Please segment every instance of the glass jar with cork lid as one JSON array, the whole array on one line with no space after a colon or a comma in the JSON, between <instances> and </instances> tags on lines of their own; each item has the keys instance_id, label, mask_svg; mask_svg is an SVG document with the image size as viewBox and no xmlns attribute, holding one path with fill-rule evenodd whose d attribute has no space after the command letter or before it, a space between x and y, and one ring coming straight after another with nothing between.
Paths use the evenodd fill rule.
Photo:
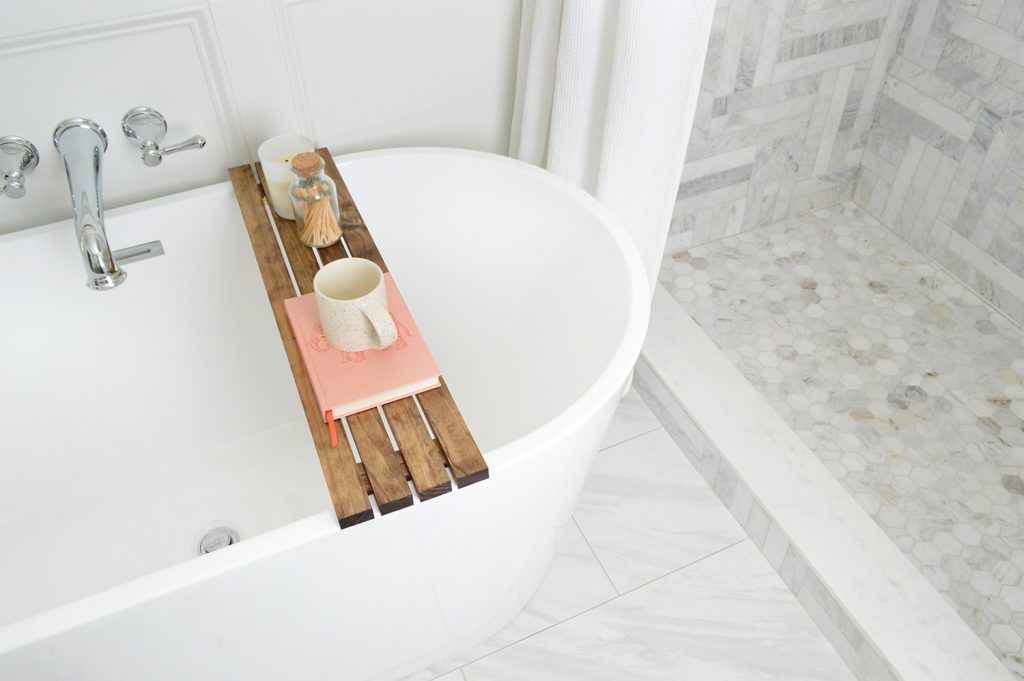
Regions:
<instances>
[{"instance_id":1,"label":"glass jar with cork lid","mask_svg":"<svg viewBox=\"0 0 1024 681\"><path fill-rule=\"evenodd\" d=\"M324 173L324 160L315 152L304 152L292 157L291 168L295 176L289 191L300 241L311 247L324 247L338 242L341 236L341 230L339 225L340 213L336 186L333 180Z\"/></svg>"}]
</instances>

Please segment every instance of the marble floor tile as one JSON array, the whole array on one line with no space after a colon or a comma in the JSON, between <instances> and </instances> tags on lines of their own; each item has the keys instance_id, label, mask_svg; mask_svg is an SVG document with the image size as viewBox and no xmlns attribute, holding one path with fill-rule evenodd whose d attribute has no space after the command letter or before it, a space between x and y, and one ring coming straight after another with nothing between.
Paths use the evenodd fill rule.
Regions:
<instances>
[{"instance_id":1,"label":"marble floor tile","mask_svg":"<svg viewBox=\"0 0 1024 681\"><path fill-rule=\"evenodd\" d=\"M619 593L639 586L745 538L745 534L664 429L660 428L598 453L575 512L576 521Z\"/></svg>"},{"instance_id":2,"label":"marble floor tile","mask_svg":"<svg viewBox=\"0 0 1024 681\"><path fill-rule=\"evenodd\" d=\"M989 306L965 285L854 205L845 204L730 237L666 257L660 279L670 293L899 548L1011 671L1024 680L1024 338L1020 328Z\"/></svg>"},{"instance_id":3,"label":"marble floor tile","mask_svg":"<svg viewBox=\"0 0 1024 681\"><path fill-rule=\"evenodd\" d=\"M465 681L465 678L463 674L460 669L456 669L442 676L437 678L436 681Z\"/></svg>"},{"instance_id":4,"label":"marble floor tile","mask_svg":"<svg viewBox=\"0 0 1024 681\"><path fill-rule=\"evenodd\" d=\"M744 541L465 667L463 671L467 681L611 681L661 679L676 681L802 681L853 681L853 676L790 592L750 541Z\"/></svg>"},{"instance_id":5,"label":"marble floor tile","mask_svg":"<svg viewBox=\"0 0 1024 681\"><path fill-rule=\"evenodd\" d=\"M574 522L570 522L562 532L557 544L555 558L538 591L523 610L501 631L477 646L461 654L438 663L408 677L403 681L430 681L451 670L487 655L615 597L616 593L609 580ZM443 681L448 681L448 676L442 676Z\"/></svg>"},{"instance_id":6,"label":"marble floor tile","mask_svg":"<svg viewBox=\"0 0 1024 681\"><path fill-rule=\"evenodd\" d=\"M627 440L659 428L661 424L634 388L630 389L620 402L608 431L601 445L601 450L621 443Z\"/></svg>"}]
</instances>

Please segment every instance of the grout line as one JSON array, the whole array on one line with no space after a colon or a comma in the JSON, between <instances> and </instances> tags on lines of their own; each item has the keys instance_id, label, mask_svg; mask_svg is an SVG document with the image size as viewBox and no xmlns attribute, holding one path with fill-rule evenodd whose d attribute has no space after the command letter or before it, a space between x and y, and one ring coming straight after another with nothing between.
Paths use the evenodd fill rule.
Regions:
<instances>
[{"instance_id":1,"label":"grout line","mask_svg":"<svg viewBox=\"0 0 1024 681\"><path fill-rule=\"evenodd\" d=\"M733 234L727 234L696 244L691 244L684 248L680 248L671 253L666 250L662 255L662 261L684 252L689 252L696 248L707 246L726 239L732 238L744 233L758 230L806 216L821 210L832 210L848 201L854 201L851 199L840 198L827 205L819 206L774 220L747 228ZM856 176L852 184L855 192L857 180ZM725 203L707 210L711 210L729 204ZM865 214L871 215L865 208Z\"/></svg>"},{"instance_id":2,"label":"grout line","mask_svg":"<svg viewBox=\"0 0 1024 681\"><path fill-rule=\"evenodd\" d=\"M1018 321L997 306L983 294L965 281L927 252L924 247L918 246L910 241L902 234L878 217L874 215L865 207L854 201L856 207L874 220L881 227L915 252L924 257L925 260L980 299L984 305L1010 322L1013 327L1024 330L1024 321ZM1015 295L972 264L963 260L971 269L1012 297L1019 300ZM935 223L940 222L938 217L929 229L925 241L926 245L932 242ZM949 251L944 244L938 244Z\"/></svg>"},{"instance_id":3,"label":"grout line","mask_svg":"<svg viewBox=\"0 0 1024 681\"><path fill-rule=\"evenodd\" d=\"M744 542L751 541L747 535L736 541L721 548L715 550L697 559L676 568L665 574L623 592L620 596L624 596L685 569L693 566L709 558L726 551ZM719 499L724 509L728 511L723 502Z\"/></svg>"},{"instance_id":4,"label":"grout line","mask_svg":"<svg viewBox=\"0 0 1024 681\"><path fill-rule=\"evenodd\" d=\"M606 578L617 596L621 594L615 584L610 575L597 554L586 535L578 524L575 515L571 516L571 520L584 540L595 560L601 568Z\"/></svg>"},{"instance_id":5,"label":"grout line","mask_svg":"<svg viewBox=\"0 0 1024 681\"><path fill-rule=\"evenodd\" d=\"M511 642L479 657L475 658L456 668L462 675L465 681L464 668L488 657L520 643L534 636L616 600L621 597L680 571L693 566L708 558L728 550L750 539L746 536L739 540L716 550L626 591L621 593L573 514L570 519L577 529L595 560L598 564L616 595L569 617L549 625L524 637ZM598 451L605 451L665 428L651 409L658 425L651 429L605 447ZM435 677L433 681L437 681L455 670L451 670ZM645 406L650 410L645 399L640 395ZM685 452L679 451L685 458ZM716 495L716 499L725 506Z\"/></svg>"},{"instance_id":6,"label":"grout line","mask_svg":"<svg viewBox=\"0 0 1024 681\"><path fill-rule=\"evenodd\" d=\"M494 650L459 667L460 670L506 649L519 644L548 630L575 619L605 605L652 584L693 566L709 558L729 550L742 543L752 541L745 535L743 538L708 554L676 568L666 573L599 603L556 623L551 624L516 641L512 642Z\"/></svg>"},{"instance_id":7,"label":"grout line","mask_svg":"<svg viewBox=\"0 0 1024 681\"><path fill-rule=\"evenodd\" d=\"M735 476L741 485L746 486L754 500L755 506L759 506L769 521L769 529L773 526L777 527L789 547L803 562L810 573L816 576L828 595L839 605L842 612L852 621L852 617L829 584L825 582L811 562L795 542L787 529L782 527L778 520L763 503L754 489L747 484L736 467L717 447L697 423L695 424L703 437L716 449L718 461L717 470L721 471L723 466ZM773 572L782 582L846 666L853 671L853 666L844 653L839 650L836 643L811 612L807 605L800 600L799 593L802 588L795 588L784 577L782 567L777 567L770 562L764 548L754 542L754 546L764 558ZM666 418L678 421L670 412L669 407L665 402L670 401L683 411L689 413L679 400L665 384L664 380L646 357L642 356L642 360L652 374L651 381L656 382L666 393L661 399L656 395L653 388L649 385L641 393L642 397L646 391L660 406ZM747 529L731 509L727 507L747 537L753 541ZM839 626L834 618L829 616L830 623ZM841 634L842 640L851 641L846 634ZM724 504L717 492L712 488L716 497ZM678 300L672 299L676 305L681 305ZM697 473L707 482L702 472ZM857 631L864 633L856 623Z\"/></svg>"},{"instance_id":8,"label":"grout line","mask_svg":"<svg viewBox=\"0 0 1024 681\"><path fill-rule=\"evenodd\" d=\"M917 659L909 658L904 654L905 647L893 645L883 651L882 646L886 634L895 634L898 638L903 633L892 628L891 624L877 617L877 608L857 607L869 602L860 600L865 592L855 584L850 583L853 589L848 589L844 599L838 596L835 584L846 578L844 571L834 565L833 574L827 575L821 572L821 567L808 559L803 547L815 542L803 542L799 545L795 542L790 528L780 522L777 512L761 498L757 488L745 481L768 515L773 523L779 527L788 544L802 557L809 567L810 573L816 576L829 598L835 604L829 604L819 597L813 597L815 608L809 607L801 601L807 613L835 648L844 647L853 646L849 653L849 659L844 653L843 658L852 669L862 668L883 667L878 678L904 678L900 675L909 669L913 676L914 668L909 666L917 663ZM922 599L924 610L929 612L930 621L925 624L930 627L934 624L936 629L948 629L937 633L948 643L953 643L954 652L944 660L950 660L958 658L962 661L967 657L955 651L961 649L953 635L960 639L972 641L978 637L971 635L963 620L944 599L930 600L939 592L910 561L878 524L852 496L848 490L844 490L842 496L844 501L852 501L851 508L856 509L857 518L849 518L855 520L862 516L865 520L863 527L853 528L856 524L844 520L845 529L853 529L855 535L863 534L873 542L877 541L876 547L884 553L891 550L899 554L899 564L893 563L899 574L905 565L911 568L905 574L889 575L877 575L879 579L875 589L880 586L884 591L893 587L901 591L900 597L904 596ZM683 400L676 390L668 387L668 379L678 367L668 368L664 367L654 368L650 356L642 354L642 357L653 370L655 375L654 380L667 394L664 399L682 404ZM667 298L663 312L670 315L672 310L681 310L687 324L695 323L689 320L683 305L666 290ZM726 464L741 480L745 479L735 460L723 451L718 451L715 456ZM888 226L880 222L860 205L855 208L870 217L870 224L883 228L886 234L894 233ZM984 665L989 658L987 647L982 644L981 648L985 649L984 660L979 654L979 650L972 650L968 644L968 652L973 656L977 656L978 663ZM767 395L755 388L757 402L769 407ZM830 472L818 482L831 484L834 480L843 488L843 483L837 480ZM727 371L739 373L738 379L742 374L731 361ZM804 447L813 458L815 447L807 447L805 442ZM937 670L934 664L930 672L925 673L926 678L935 678L930 673ZM780 417L775 411L775 416L792 431L785 419ZM943 669L941 675L948 675L951 679L955 674ZM689 418L695 421L700 421L695 414L688 413ZM714 445L714 449L723 450L714 440L709 440ZM783 580L792 592L797 593L785 578ZM671 324L682 323L682 319L671 319ZM710 341L716 352L722 352L714 342ZM663 335L670 330L666 328L658 329ZM834 633L829 636L823 623ZM876 674L870 672L864 672L874 679ZM870 536L879 531L882 533L878 537ZM667 362L671 355L666 353L664 358ZM910 640L912 648L918 642ZM858 641L866 644L866 648L859 645ZM895 663L892 659L894 655L899 658ZM857 542L863 548L863 539ZM869 621L866 626L863 621L866 617ZM898 673L896 665L903 666ZM845 210L846 202L839 205ZM869 595L869 600L879 595ZM914 253L921 252L914 246ZM845 619L845 623L841 622L840 616ZM872 631L870 626L875 626L876 630ZM944 648L940 653L947 654ZM892 595L886 595L887 598L892 599ZM744 378L745 384L751 383ZM777 568L775 572L782 574ZM904 638L903 643L909 642ZM960 281L954 277L954 281Z\"/></svg>"},{"instance_id":9,"label":"grout line","mask_svg":"<svg viewBox=\"0 0 1024 681\"><path fill-rule=\"evenodd\" d=\"M900 81L900 83L913 90L918 94L935 102L947 109L953 111L966 120L976 124L984 106L984 102L978 98L965 91L960 90L960 93L965 93L975 102L982 104L973 118L962 112L956 108L945 103L940 98L933 95L920 88L909 80L900 76L887 72L886 77L890 77ZM913 60L901 55L894 55L915 66L920 68L929 75L933 76L937 74L922 67ZM899 103L904 107L910 109L905 104Z\"/></svg>"},{"instance_id":10,"label":"grout line","mask_svg":"<svg viewBox=\"0 0 1024 681\"><path fill-rule=\"evenodd\" d=\"M618 588L600 559L580 525L573 514L570 519L583 539L595 561L597 562L613 591L616 595L599 603L577 614L582 614L602 605L609 603L627 592L620 592ZM492 651L479 657L475 658L456 668L461 671L463 667L467 666L518 643L540 632L569 620L576 616L576 615L552 624L540 630ZM598 451L605 451L639 438L659 430L664 430L664 426L660 422L652 410L651 412L658 424L653 428L642 433L637 434L619 442L607 446ZM640 588L672 573L667 574L640 585L634 588ZM452 673L448 670L432 680L437 681L442 678L447 674ZM640 397L644 404L650 411L650 407L647 404L642 395ZM718 550L714 553L730 548L736 544L734 544ZM449 473L449 477L453 477L450 470L447 466L445 470ZM692 562L673 571L687 567L693 564ZM454 479L452 479L453 489L457 487ZM703 557L694 562L699 562ZM707 556L714 555L713 553Z\"/></svg>"},{"instance_id":11,"label":"grout line","mask_svg":"<svg viewBox=\"0 0 1024 681\"><path fill-rule=\"evenodd\" d=\"M655 416L655 420L659 424L648 430L631 436L623 440L605 446L597 451L602 452L632 441L654 432L663 427Z\"/></svg>"},{"instance_id":12,"label":"grout line","mask_svg":"<svg viewBox=\"0 0 1024 681\"><path fill-rule=\"evenodd\" d=\"M915 179L919 173L921 165L924 160L924 156L929 147L934 148L923 140L913 135L908 135L921 142L925 147L918 161L915 165L914 169L909 179L908 186L903 192L903 196L900 200L899 212L894 216L893 220L894 222L899 221L902 210L907 204L907 194L912 187ZM890 194L887 198L887 204L889 199L893 199L893 192L890 192ZM931 182L929 180L929 187L925 187L925 197L927 194L928 188L930 188ZM894 177L890 187L895 184L896 176ZM875 218L881 223L883 223L882 218ZM890 231L896 232L895 229L890 228ZM897 169L897 175L899 174L898 167ZM906 154L906 149L904 152L904 157ZM934 171L932 177L934 180ZM863 211L866 213L869 211ZM883 208L883 213L885 212Z\"/></svg>"},{"instance_id":13,"label":"grout line","mask_svg":"<svg viewBox=\"0 0 1024 681\"><path fill-rule=\"evenodd\" d=\"M1024 321L1018 321L997 306L977 289L969 284L922 248L911 242L907 238L859 203L854 199L843 199L826 206L820 207L748 229L732 235L728 235L694 245L663 255L662 261L680 253L688 252L696 248L706 246L742 233L763 229L822 210L837 211L843 209L848 202L868 216L887 232L893 235L932 265L980 299L987 308L1003 317L1015 327L1024 330ZM970 267L1012 297L1017 298L1012 293L974 266L968 263ZM932 234L929 229L927 241L931 242ZM676 296L669 291L674 300Z\"/></svg>"}]
</instances>

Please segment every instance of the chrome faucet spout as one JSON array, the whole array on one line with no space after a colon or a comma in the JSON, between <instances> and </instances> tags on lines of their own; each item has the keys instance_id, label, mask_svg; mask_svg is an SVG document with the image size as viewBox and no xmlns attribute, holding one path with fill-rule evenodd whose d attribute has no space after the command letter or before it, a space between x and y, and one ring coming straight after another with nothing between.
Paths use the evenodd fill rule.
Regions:
<instances>
[{"instance_id":1,"label":"chrome faucet spout","mask_svg":"<svg viewBox=\"0 0 1024 681\"><path fill-rule=\"evenodd\" d=\"M83 118L71 118L60 122L53 133L53 141L63 160L69 184L74 221L75 234L87 275L87 287L96 290L111 289L123 283L127 275L118 265L110 248L104 225L102 195L102 158L107 146L107 135L96 122Z\"/></svg>"}]
</instances>

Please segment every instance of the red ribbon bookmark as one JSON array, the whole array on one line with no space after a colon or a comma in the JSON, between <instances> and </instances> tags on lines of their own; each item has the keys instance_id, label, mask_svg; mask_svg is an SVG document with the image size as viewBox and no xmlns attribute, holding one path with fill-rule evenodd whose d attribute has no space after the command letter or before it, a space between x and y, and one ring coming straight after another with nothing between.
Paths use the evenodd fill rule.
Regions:
<instances>
[{"instance_id":1,"label":"red ribbon bookmark","mask_svg":"<svg viewBox=\"0 0 1024 681\"><path fill-rule=\"evenodd\" d=\"M338 447L338 439L336 426L332 410L327 410L325 413L325 417L328 422L331 439L331 447Z\"/></svg>"}]
</instances>

